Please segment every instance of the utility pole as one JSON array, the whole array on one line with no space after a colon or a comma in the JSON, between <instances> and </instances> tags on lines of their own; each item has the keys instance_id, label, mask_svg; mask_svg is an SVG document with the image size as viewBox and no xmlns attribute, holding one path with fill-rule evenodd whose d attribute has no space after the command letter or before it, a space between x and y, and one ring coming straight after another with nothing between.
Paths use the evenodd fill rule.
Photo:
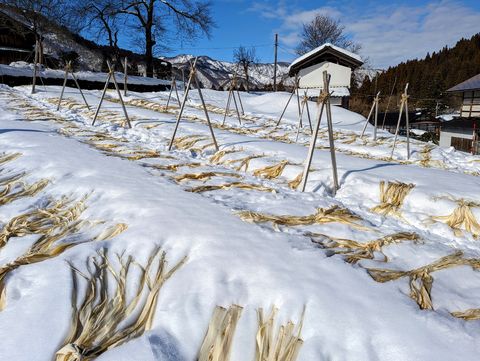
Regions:
<instances>
[{"instance_id":1,"label":"utility pole","mask_svg":"<svg viewBox=\"0 0 480 361\"><path fill-rule=\"evenodd\" d=\"M278 45L278 34L275 34L275 45L274 50L275 48L274 55L274 76L273 89L275 93L277 90L277 63Z\"/></svg>"}]
</instances>

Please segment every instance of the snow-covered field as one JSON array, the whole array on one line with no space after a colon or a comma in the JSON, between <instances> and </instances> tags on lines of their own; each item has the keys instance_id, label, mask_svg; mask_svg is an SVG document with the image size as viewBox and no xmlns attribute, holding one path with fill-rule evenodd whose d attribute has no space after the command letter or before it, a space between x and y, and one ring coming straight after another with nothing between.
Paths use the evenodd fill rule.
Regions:
<instances>
[{"instance_id":1,"label":"snow-covered field","mask_svg":"<svg viewBox=\"0 0 480 361\"><path fill-rule=\"evenodd\" d=\"M133 129L124 129L121 108L114 92L109 92L95 127L90 125L100 91L85 91L91 110L87 110L76 89L67 89L60 111L56 111L60 87L39 88L39 93L30 96L28 87L0 88L0 159L18 153L22 154L0 165L0 234L0 277L6 266L12 268L4 279L6 303L0 314L0 360L52 360L65 343L72 321L72 280L70 263L86 274L86 260L106 248L114 269L120 266L115 254L132 257L143 266L156 245L165 251L169 269L187 255L187 260L160 289L150 330L102 353L96 360L166 360L173 361L196 360L215 306L240 305L243 309L233 338L231 361L254 360L257 329L257 309L278 308L278 325L291 321L298 325L304 312L299 360L477 360L480 349L480 247L477 238L480 234L480 158L412 140L410 160L407 156L405 138L401 138L391 160L393 136L380 130L378 142L373 142L369 126L365 138L359 138L365 118L341 108L332 107L340 188L334 198L325 117L322 122L306 193L296 189L308 148L310 133L307 118L297 135L298 105L292 102L278 128L276 123L289 94L241 94L245 114L240 123L233 111L222 125L227 92L204 91L220 152L215 150L197 92L192 90L172 151L167 151L179 105L174 99L166 109L167 93L132 93L125 99ZM49 200L80 199L86 195L85 209L78 218L87 220L57 242L75 244L57 255L19 264L18 260L43 234L13 234L11 218L48 205ZM50 182L22 196L20 192L44 178ZM105 238L103 231L123 223L123 231ZM127 297L133 299L138 283L127 281ZM412 271L393 275L368 269ZM316 118L316 103L309 103L313 123ZM444 263L422 268L452 254ZM85 293L85 279L79 278L80 288ZM385 186L382 200L381 181Z\"/></svg>"}]
</instances>

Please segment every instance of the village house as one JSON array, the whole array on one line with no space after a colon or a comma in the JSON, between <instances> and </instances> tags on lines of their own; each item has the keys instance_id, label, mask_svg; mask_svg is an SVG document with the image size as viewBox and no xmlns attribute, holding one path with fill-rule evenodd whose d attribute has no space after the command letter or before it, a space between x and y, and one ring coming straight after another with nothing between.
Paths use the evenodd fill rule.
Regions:
<instances>
[{"instance_id":1,"label":"village house","mask_svg":"<svg viewBox=\"0 0 480 361\"><path fill-rule=\"evenodd\" d=\"M327 43L295 59L289 68L289 76L297 78L299 82L299 89L307 91L309 96L316 97L319 95L319 91L323 88L323 72L326 71L331 75L330 88L333 93L331 99L331 105L339 105L348 109L349 104L350 92L352 78L352 72L364 63L360 56L351 52L331 44Z\"/></svg>"},{"instance_id":2,"label":"village house","mask_svg":"<svg viewBox=\"0 0 480 361\"><path fill-rule=\"evenodd\" d=\"M479 74L447 90L449 92L458 95L462 97L462 102L459 116L450 121L443 123L440 136L440 146L447 147L453 146L458 150L475 154L480 154L480 144L479 140L480 130L480 74Z\"/></svg>"}]
</instances>

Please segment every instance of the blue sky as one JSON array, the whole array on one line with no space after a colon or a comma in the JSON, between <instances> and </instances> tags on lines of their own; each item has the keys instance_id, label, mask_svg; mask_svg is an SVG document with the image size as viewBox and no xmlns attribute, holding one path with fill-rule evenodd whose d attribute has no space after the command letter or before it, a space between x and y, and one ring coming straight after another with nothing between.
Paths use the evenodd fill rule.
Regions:
<instances>
[{"instance_id":1,"label":"blue sky","mask_svg":"<svg viewBox=\"0 0 480 361\"><path fill-rule=\"evenodd\" d=\"M272 0L212 0L212 8L217 27L213 29L211 39L202 38L194 43L182 45L174 42L169 44L172 49L168 56L185 53L197 55L207 55L220 60L232 60L233 49L241 45L256 45L257 55L262 62L273 62L273 48L274 34L279 32L280 44L279 61L292 61L295 57L293 50L298 42L302 24L312 19L317 12L329 15L340 20L346 28L348 35L363 46L362 55L368 57L373 68L385 68L411 58L421 57L446 45L451 46L462 37L469 37L480 31L480 1L433 0L429 1L356 1L346 0L324 1Z\"/></svg>"}]
</instances>

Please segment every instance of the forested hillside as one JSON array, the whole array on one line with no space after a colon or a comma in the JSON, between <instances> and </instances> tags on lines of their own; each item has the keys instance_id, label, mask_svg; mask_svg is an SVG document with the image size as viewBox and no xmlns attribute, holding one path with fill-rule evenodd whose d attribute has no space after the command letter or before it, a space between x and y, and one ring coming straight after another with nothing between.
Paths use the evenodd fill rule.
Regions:
<instances>
[{"instance_id":1,"label":"forested hillside","mask_svg":"<svg viewBox=\"0 0 480 361\"><path fill-rule=\"evenodd\" d=\"M438 101L439 108L454 107L459 103L459 98L446 93L447 89L475 75L480 73L480 32L469 39L462 39L452 48L445 47L439 51L428 55L423 59L410 60L389 68L371 80L367 77L359 89L353 89L351 106L353 110L365 112L369 107L373 96L377 91L381 91L382 101L381 105L382 111L386 108L389 96L393 92L389 110L394 110L400 94L403 90L406 83L409 83L409 92L412 105L416 107L435 109Z\"/></svg>"}]
</instances>

